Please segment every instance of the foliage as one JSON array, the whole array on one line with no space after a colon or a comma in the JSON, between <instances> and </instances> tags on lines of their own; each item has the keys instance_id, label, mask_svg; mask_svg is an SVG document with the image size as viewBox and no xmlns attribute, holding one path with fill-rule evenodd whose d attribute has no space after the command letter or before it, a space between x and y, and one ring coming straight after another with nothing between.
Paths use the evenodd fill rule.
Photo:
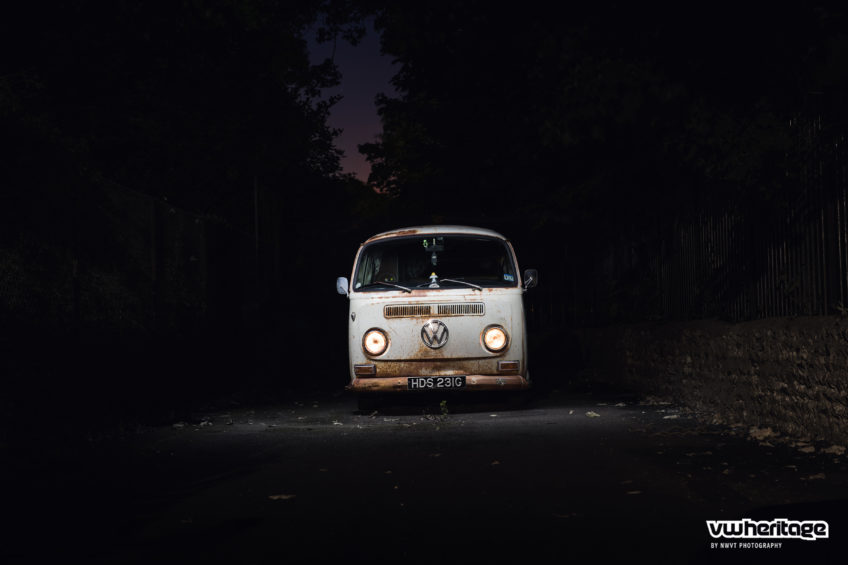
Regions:
<instances>
[{"instance_id":1,"label":"foliage","mask_svg":"<svg viewBox=\"0 0 848 565\"><path fill-rule=\"evenodd\" d=\"M611 2L561 9L497 9L480 2L469 0L449 3L387 4L376 21L383 34L383 50L402 64L394 82L400 96L378 100L384 128L380 142L360 147L373 165L371 181L409 208L438 216L446 208L475 211L482 222L511 217L535 218L535 225L569 226L602 237L625 226L648 230L659 218L676 216L734 194L761 205L793 190L786 157L793 145L784 125L802 109L808 92L824 84L846 86L846 72L833 63L845 59L844 13L828 11L817 5L789 8L734 7L732 14L713 4L660 7Z\"/></svg>"},{"instance_id":2,"label":"foliage","mask_svg":"<svg viewBox=\"0 0 848 565\"><path fill-rule=\"evenodd\" d=\"M51 149L37 153L42 167L66 164L84 185L103 178L169 201L196 212L221 216L246 225L251 208L243 203L257 181L300 200L315 198L304 194L339 172L339 151L333 145L334 132L325 123L332 101L320 100L320 89L336 84L340 77L332 61L310 66L304 32L322 17L324 35L340 34L355 40L357 23L343 17L345 3L313 1L294 3L254 0L199 2L192 1L170 2L73 0L60 3L18 3L15 13L5 15L2 32L3 51L14 56L5 58L0 73L0 113L7 131ZM15 154L5 182L29 190L40 163L33 163L33 147L23 146ZM68 188L44 181L60 199Z\"/></svg>"},{"instance_id":3,"label":"foliage","mask_svg":"<svg viewBox=\"0 0 848 565\"><path fill-rule=\"evenodd\" d=\"M279 264L280 242L270 240L292 230L319 231L311 223L336 221L367 192L362 184L340 173L339 154L326 119L335 99L322 100L320 90L337 84L341 77L332 60L310 65L305 34L317 26L322 39L356 41L362 35L362 10L347 0L310 0L294 3L265 0L181 0L170 2L85 0L37 1L11 5L0 20L0 47L7 56L0 61L0 139L4 148L0 173L0 277L6 298L0 301L0 317L45 328L79 328L82 321L101 329L163 327L166 317L179 327L193 324L207 312L203 288L220 303L212 306L239 311L248 293L254 301L259 291L242 289L261 275L279 279L286 274L253 263ZM253 247L259 200L274 203L273 209L263 210L262 257ZM298 265L311 257L307 250L288 247L286 265ZM326 203L336 202L343 208L335 211Z\"/></svg>"}]
</instances>

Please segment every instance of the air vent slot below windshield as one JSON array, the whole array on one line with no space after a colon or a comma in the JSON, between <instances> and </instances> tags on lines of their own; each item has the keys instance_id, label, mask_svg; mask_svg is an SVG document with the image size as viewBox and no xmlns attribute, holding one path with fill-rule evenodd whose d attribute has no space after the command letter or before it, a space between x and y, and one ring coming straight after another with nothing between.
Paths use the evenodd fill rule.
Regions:
<instances>
[{"instance_id":1,"label":"air vent slot below windshield","mask_svg":"<svg viewBox=\"0 0 848 565\"><path fill-rule=\"evenodd\" d=\"M459 303L457 304L441 304L437 305L437 315L442 316L469 315L484 315L484 303Z\"/></svg>"},{"instance_id":2,"label":"air vent slot below windshield","mask_svg":"<svg viewBox=\"0 0 848 565\"><path fill-rule=\"evenodd\" d=\"M484 315L485 311L485 307L484 303L450 303L446 304L418 304L388 305L384 307L384 317L389 318L416 317L443 316Z\"/></svg>"}]
</instances>

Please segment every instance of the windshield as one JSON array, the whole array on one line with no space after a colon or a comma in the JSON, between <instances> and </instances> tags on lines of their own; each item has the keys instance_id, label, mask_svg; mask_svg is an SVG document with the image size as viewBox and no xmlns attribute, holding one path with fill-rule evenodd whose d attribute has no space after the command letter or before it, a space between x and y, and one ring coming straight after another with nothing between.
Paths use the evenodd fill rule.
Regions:
<instances>
[{"instance_id":1,"label":"windshield","mask_svg":"<svg viewBox=\"0 0 848 565\"><path fill-rule=\"evenodd\" d=\"M397 285L409 288L469 288L475 285L485 287L514 287L517 283L515 265L508 247L504 241L490 237L453 235L423 235L415 237L394 238L367 245L360 255L353 286L355 291L378 291L398 288Z\"/></svg>"}]
</instances>

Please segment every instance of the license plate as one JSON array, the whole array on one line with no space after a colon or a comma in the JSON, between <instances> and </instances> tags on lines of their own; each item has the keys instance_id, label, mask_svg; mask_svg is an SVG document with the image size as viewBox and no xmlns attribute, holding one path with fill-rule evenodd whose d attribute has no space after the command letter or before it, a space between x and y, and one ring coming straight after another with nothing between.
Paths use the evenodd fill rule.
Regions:
<instances>
[{"instance_id":1,"label":"license plate","mask_svg":"<svg viewBox=\"0 0 848 565\"><path fill-rule=\"evenodd\" d=\"M466 381L466 376L440 376L438 377L408 377L408 390L421 390L444 389L456 389L465 387Z\"/></svg>"}]
</instances>

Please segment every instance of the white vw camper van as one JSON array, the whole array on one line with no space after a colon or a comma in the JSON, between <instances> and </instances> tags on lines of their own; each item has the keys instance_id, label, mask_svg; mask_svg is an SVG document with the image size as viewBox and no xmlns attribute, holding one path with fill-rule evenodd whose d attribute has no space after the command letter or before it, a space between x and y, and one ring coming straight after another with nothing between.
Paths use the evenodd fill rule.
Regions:
<instances>
[{"instance_id":1,"label":"white vw camper van","mask_svg":"<svg viewBox=\"0 0 848 565\"><path fill-rule=\"evenodd\" d=\"M347 388L359 393L361 407L379 393L410 393L435 390L474 391L491 390L521 390L529 387L523 292L537 284L538 272L529 268L521 277L512 245L505 237L491 230L462 226L424 226L395 230L375 235L363 243L357 252L350 280L341 276L337 281L337 291L349 298L348 335L350 382Z\"/></svg>"}]
</instances>

